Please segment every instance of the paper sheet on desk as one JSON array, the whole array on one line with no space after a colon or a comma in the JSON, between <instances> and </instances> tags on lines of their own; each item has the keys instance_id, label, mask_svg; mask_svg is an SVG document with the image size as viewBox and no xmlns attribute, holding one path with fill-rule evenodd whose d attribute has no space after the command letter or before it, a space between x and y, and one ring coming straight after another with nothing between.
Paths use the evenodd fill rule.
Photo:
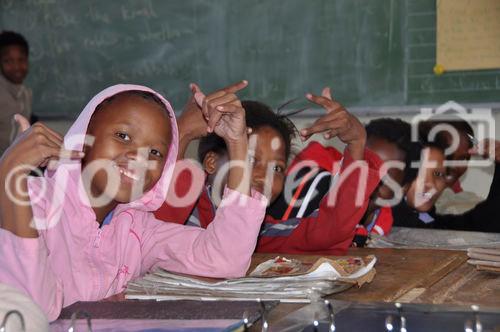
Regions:
<instances>
[{"instance_id":1,"label":"paper sheet on desk","mask_svg":"<svg viewBox=\"0 0 500 332\"><path fill-rule=\"evenodd\" d=\"M129 283L126 293L126 299L136 299L177 300L182 299L199 300L203 301L226 300L238 301L245 300L277 300L285 302L309 302L313 299L346 290L355 284L359 286L373 279L375 272L374 266L377 260L373 255L364 257L346 257L335 259L321 258L313 263L305 263L280 257L261 263L248 277L218 281L217 280L180 275L161 270L150 273L140 279Z\"/></svg>"}]
</instances>

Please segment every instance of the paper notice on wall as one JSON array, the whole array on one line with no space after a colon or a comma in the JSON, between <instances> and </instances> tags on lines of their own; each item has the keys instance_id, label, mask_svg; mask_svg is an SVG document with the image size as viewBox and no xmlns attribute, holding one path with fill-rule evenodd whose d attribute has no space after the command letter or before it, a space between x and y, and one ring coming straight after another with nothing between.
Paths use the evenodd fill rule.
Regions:
<instances>
[{"instance_id":1,"label":"paper notice on wall","mask_svg":"<svg viewBox=\"0 0 500 332\"><path fill-rule=\"evenodd\" d=\"M500 0L437 0L437 60L436 65L440 67L445 71L458 70L491 69L500 68Z\"/></svg>"}]
</instances>

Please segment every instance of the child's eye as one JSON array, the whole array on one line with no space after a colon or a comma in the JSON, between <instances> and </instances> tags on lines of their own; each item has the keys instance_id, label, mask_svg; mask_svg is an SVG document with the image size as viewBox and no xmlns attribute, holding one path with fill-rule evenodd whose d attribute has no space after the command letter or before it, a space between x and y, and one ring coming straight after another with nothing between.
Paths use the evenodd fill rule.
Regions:
<instances>
[{"instance_id":1,"label":"child's eye","mask_svg":"<svg viewBox=\"0 0 500 332\"><path fill-rule=\"evenodd\" d=\"M439 177L445 178L446 176L445 172L439 171L435 170L437 171L434 171L434 176Z\"/></svg>"},{"instance_id":2,"label":"child's eye","mask_svg":"<svg viewBox=\"0 0 500 332\"><path fill-rule=\"evenodd\" d=\"M273 167L273 171L279 173L283 173L284 171L283 167L282 167L278 165L277 165Z\"/></svg>"},{"instance_id":3,"label":"child's eye","mask_svg":"<svg viewBox=\"0 0 500 332\"><path fill-rule=\"evenodd\" d=\"M117 132L115 135L121 139L125 141L130 141L131 139L129 135L123 132Z\"/></svg>"},{"instance_id":4,"label":"child's eye","mask_svg":"<svg viewBox=\"0 0 500 332\"><path fill-rule=\"evenodd\" d=\"M153 155L157 157L161 158L163 157L162 153L159 150L153 149L149 152Z\"/></svg>"}]
</instances>

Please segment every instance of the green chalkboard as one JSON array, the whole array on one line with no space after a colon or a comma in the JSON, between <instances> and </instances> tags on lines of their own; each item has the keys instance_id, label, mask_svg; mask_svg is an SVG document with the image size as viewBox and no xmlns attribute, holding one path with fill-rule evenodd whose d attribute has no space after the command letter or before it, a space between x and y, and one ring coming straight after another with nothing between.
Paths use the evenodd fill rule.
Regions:
<instances>
[{"instance_id":1,"label":"green chalkboard","mask_svg":"<svg viewBox=\"0 0 500 332\"><path fill-rule=\"evenodd\" d=\"M441 76L433 75L433 68L436 62L436 0L407 0L405 6L406 20L405 61L405 80L407 84L405 98L405 104L440 104L447 100L453 100L465 103L488 103L500 101L500 70L483 70L448 72Z\"/></svg>"},{"instance_id":2,"label":"green chalkboard","mask_svg":"<svg viewBox=\"0 0 500 332\"><path fill-rule=\"evenodd\" d=\"M499 101L499 96L491 91L476 91L479 84L463 95L448 91L450 87L460 92L464 85L457 85L445 75L436 81L432 75L435 38L435 2L426 0L145 0L72 1L68 0L0 0L0 28L20 31L31 43L31 71L27 82L34 90L34 112L42 116L74 117L91 97L106 86L118 83L134 83L147 85L163 93L176 109L180 109L188 96L188 82L197 82L207 92L240 79L246 79L251 83L241 97L261 100L275 107L292 98L302 96L309 91L319 92L323 86L330 85L336 97L348 106L372 107L438 103L456 96L458 101ZM498 86L500 74L497 70L487 73ZM476 77L466 72L460 80ZM487 79L481 75L481 83Z\"/></svg>"}]
</instances>

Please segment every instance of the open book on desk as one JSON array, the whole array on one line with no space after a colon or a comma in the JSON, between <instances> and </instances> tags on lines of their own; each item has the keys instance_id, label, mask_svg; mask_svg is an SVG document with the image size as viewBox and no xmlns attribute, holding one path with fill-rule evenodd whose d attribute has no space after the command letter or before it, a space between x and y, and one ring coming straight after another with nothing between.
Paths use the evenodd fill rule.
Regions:
<instances>
[{"instance_id":1,"label":"open book on desk","mask_svg":"<svg viewBox=\"0 0 500 332\"><path fill-rule=\"evenodd\" d=\"M374 266L377 260L374 255L363 257L347 257L335 259L321 258L315 262L308 264L296 259L289 259L282 257L277 257L260 264L247 277L223 280L196 277L177 274L160 269L150 273L140 279L130 282L127 287L126 294L126 299L187 300L210 301L222 300L239 301L258 300L278 300L284 302L309 302L313 299L343 291L355 285L359 286L372 280L375 274Z\"/></svg>"}]
</instances>

